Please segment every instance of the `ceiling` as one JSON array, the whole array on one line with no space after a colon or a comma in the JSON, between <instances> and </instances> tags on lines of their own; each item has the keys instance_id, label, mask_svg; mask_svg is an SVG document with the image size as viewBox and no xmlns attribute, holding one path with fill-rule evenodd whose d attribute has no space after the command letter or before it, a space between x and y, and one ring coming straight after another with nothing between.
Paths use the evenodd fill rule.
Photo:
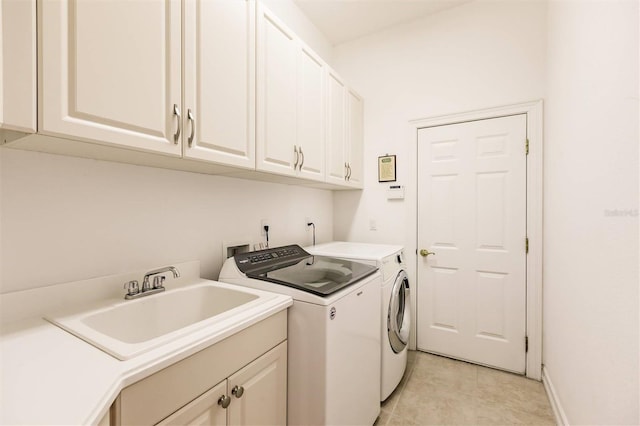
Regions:
<instances>
[{"instance_id":1,"label":"ceiling","mask_svg":"<svg viewBox=\"0 0 640 426\"><path fill-rule=\"evenodd\" d=\"M403 23L458 6L472 0L294 0L297 5L303 12L327 38L334 46L378 31L397 24Z\"/></svg>"}]
</instances>

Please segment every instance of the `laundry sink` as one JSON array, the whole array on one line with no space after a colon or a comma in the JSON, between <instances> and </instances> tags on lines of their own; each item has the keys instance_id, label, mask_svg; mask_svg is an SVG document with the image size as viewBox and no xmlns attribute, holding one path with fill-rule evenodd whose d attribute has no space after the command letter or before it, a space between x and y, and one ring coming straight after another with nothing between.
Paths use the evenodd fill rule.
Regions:
<instances>
[{"instance_id":1,"label":"laundry sink","mask_svg":"<svg viewBox=\"0 0 640 426\"><path fill-rule=\"evenodd\" d=\"M64 329L121 360L126 360L206 327L228 326L230 321L243 319L241 315L276 295L219 283L205 281L198 284L176 289L134 300L113 301L106 306L71 314L67 313L47 316L46 319Z\"/></svg>"}]
</instances>

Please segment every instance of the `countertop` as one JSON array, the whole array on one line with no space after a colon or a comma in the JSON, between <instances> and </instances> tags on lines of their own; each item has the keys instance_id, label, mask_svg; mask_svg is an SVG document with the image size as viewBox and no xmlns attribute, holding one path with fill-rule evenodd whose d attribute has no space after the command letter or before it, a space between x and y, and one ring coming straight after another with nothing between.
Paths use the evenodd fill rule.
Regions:
<instances>
[{"instance_id":1,"label":"countertop","mask_svg":"<svg viewBox=\"0 0 640 426\"><path fill-rule=\"evenodd\" d=\"M213 328L204 328L126 361L121 361L37 316L4 323L0 335L0 424L65 424L97 424L107 412L110 406L122 389L135 382L230 336L290 306L293 302L289 296L277 295L239 319L232 317ZM206 280L190 277L183 282L201 282ZM6 297L3 304L8 305ZM11 303L19 299L14 297ZM224 286L229 284L215 283Z\"/></svg>"}]
</instances>

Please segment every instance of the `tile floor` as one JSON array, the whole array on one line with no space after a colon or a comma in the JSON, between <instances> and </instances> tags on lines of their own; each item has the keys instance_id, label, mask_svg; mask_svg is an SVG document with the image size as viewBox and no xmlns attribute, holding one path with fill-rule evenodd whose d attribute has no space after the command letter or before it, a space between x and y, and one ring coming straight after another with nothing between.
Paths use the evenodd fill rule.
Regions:
<instances>
[{"instance_id":1,"label":"tile floor","mask_svg":"<svg viewBox=\"0 0 640 426\"><path fill-rule=\"evenodd\" d=\"M382 405L380 415L374 426L409 425L513 425L519 424L538 425L555 425L554 417L542 383L513 374L421 352L410 351L406 372L399 386Z\"/></svg>"}]
</instances>

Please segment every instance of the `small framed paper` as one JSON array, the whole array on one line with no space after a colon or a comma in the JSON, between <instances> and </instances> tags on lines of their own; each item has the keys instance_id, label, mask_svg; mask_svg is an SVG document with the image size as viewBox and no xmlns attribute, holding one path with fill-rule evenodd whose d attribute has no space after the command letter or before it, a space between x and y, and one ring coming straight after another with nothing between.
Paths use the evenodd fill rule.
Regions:
<instances>
[{"instance_id":1,"label":"small framed paper","mask_svg":"<svg viewBox=\"0 0 640 426\"><path fill-rule=\"evenodd\" d=\"M396 181L396 155L387 155L378 157L378 172L379 182L392 182Z\"/></svg>"}]
</instances>

